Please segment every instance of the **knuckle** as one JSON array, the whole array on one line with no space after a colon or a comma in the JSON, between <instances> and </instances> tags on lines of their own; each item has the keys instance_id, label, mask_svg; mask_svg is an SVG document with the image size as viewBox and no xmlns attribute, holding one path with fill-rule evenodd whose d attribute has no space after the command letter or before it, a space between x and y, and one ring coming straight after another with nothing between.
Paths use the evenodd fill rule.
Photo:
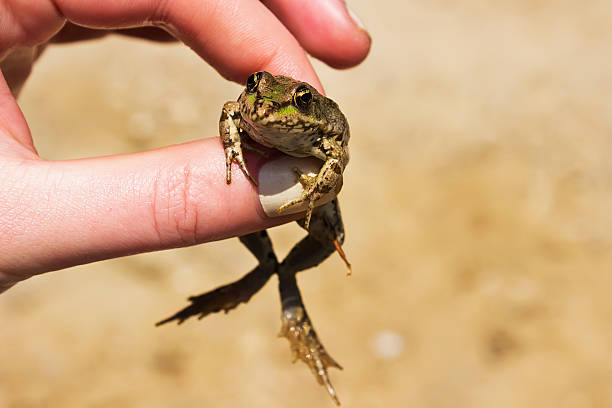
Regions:
<instances>
[{"instance_id":1,"label":"knuckle","mask_svg":"<svg viewBox=\"0 0 612 408\"><path fill-rule=\"evenodd\" d=\"M152 224L161 244L165 246L186 246L196 244L198 233L198 206L192 190L192 171L190 163L184 166L161 171L155 181L154 192L152 202Z\"/></svg>"},{"instance_id":2,"label":"knuckle","mask_svg":"<svg viewBox=\"0 0 612 408\"><path fill-rule=\"evenodd\" d=\"M169 4L168 0L158 0L153 7L150 18L151 22L158 23L169 23Z\"/></svg>"}]
</instances>

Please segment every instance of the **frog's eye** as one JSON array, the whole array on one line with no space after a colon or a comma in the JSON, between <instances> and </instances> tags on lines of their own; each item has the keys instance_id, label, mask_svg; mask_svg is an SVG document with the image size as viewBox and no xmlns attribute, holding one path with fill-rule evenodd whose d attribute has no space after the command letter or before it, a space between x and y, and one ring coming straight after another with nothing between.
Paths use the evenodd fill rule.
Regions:
<instances>
[{"instance_id":1,"label":"frog's eye","mask_svg":"<svg viewBox=\"0 0 612 408\"><path fill-rule=\"evenodd\" d=\"M309 107L312 100L312 94L309 88L304 85L300 85L295 91L293 97L294 104L301 109L306 109Z\"/></svg>"},{"instance_id":2,"label":"frog's eye","mask_svg":"<svg viewBox=\"0 0 612 408\"><path fill-rule=\"evenodd\" d=\"M247 80L246 85L246 90L251 93L256 91L258 85L260 81L262 76L262 72L257 72L252 74L251 74Z\"/></svg>"}]
</instances>

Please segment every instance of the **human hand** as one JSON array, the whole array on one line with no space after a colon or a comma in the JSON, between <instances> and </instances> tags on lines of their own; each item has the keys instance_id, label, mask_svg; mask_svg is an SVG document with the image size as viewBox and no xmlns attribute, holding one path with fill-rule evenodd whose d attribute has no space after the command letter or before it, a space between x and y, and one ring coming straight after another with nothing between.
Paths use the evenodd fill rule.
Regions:
<instances>
[{"instance_id":1,"label":"human hand","mask_svg":"<svg viewBox=\"0 0 612 408\"><path fill-rule=\"evenodd\" d=\"M370 43L369 35L351 18L341 0L321 0L302 3L295 9L295 2L279 0L254 1L250 0L144 0L99 2L92 0L5 0L0 3L0 64L3 74L0 78L0 242L0 292L20 281L34 275L75 265L136 253L189 245L240 235L286 222L289 217L268 218L262 210L257 191L236 167L231 186L225 185L225 160L222 147L216 138L141 153L70 161L45 161L37 155L28 126L14 98L43 46L54 41L71 41L100 36L106 31L91 31L156 26L190 47L228 79L241 82L252 72L264 70L301 79L320 89L320 84L303 50L335 67L354 66L366 57ZM161 40L169 38L145 28L128 34ZM248 167L256 172L262 163L261 158L251 155Z\"/></svg>"}]
</instances>

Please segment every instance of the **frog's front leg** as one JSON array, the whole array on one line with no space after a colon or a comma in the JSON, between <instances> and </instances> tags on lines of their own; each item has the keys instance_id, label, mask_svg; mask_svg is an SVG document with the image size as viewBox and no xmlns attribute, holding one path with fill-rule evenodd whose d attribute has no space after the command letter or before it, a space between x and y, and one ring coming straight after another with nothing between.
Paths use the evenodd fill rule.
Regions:
<instances>
[{"instance_id":1,"label":"frog's front leg","mask_svg":"<svg viewBox=\"0 0 612 408\"><path fill-rule=\"evenodd\" d=\"M226 180L227 184L231 184L231 167L232 161L237 163L242 170L252 183L256 186L259 185L249 172L244 159L242 150L239 123L241 119L240 108L239 102L226 102L223 107L219 123L219 133L223 144L226 160Z\"/></svg>"},{"instance_id":2,"label":"frog's front leg","mask_svg":"<svg viewBox=\"0 0 612 408\"><path fill-rule=\"evenodd\" d=\"M297 167L293 169L299 181L302 185L304 190L301 196L281 206L278 210L279 215L285 210L293 206L304 202L308 202L307 212L304 221L304 228L309 231L310 224L315 202L334 189L342 182L342 173L344 169L344 165L340 158L331 157L326 160L316 176L312 176L301 172Z\"/></svg>"}]
</instances>

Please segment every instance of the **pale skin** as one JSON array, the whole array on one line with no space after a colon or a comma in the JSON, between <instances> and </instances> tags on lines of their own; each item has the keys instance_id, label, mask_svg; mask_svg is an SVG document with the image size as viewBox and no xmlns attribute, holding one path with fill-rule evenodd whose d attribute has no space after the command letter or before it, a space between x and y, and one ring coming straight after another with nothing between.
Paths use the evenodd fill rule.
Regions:
<instances>
[{"instance_id":1,"label":"pale skin","mask_svg":"<svg viewBox=\"0 0 612 408\"><path fill-rule=\"evenodd\" d=\"M134 0L130 2L115 0L102 2L91 0L0 0L0 64L3 74L0 78L0 231L0 292L31 276L72 266L134 253L191 245L261 230L299 217L268 218L263 212L254 185L240 172L234 172L231 189L217 180L225 178L225 158L219 140L211 139L135 154L67 161L47 161L38 156L26 121L15 100L41 48L54 41L73 41L106 35L111 30L149 26L163 27L165 32L148 29L129 33L156 40L178 39L188 45L224 77L242 83L252 72L266 70L300 79L321 90L321 85L306 56L305 51L335 67L350 67L362 61L369 51L370 37L349 15L341 1L325 0L303 3L299 11L290 7L290 2L279 0L256 1L252 0ZM255 168L264 160L256 156L250 157L249 166ZM222 217L229 211L234 217ZM107 216L110 208L114 217Z\"/></svg>"}]
</instances>

